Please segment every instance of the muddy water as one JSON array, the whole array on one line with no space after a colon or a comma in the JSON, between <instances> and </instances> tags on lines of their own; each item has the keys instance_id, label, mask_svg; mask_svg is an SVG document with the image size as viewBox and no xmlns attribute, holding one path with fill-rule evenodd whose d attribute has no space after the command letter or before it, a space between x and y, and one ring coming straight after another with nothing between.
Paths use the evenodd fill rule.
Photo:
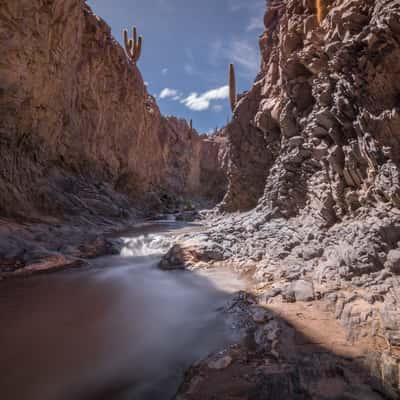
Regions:
<instances>
[{"instance_id":1,"label":"muddy water","mask_svg":"<svg viewBox=\"0 0 400 400\"><path fill-rule=\"evenodd\" d=\"M105 257L95 261L89 269L33 277L25 279L0 282L0 398L8 400L72 400L79 399L156 400L171 399L179 384L185 369L192 363L230 342L227 324L219 310L234 292L244 287L243 283L227 272L200 274L189 272L164 272L157 269L157 262L168 247L172 231L179 226L173 223L142 226L125 237L125 246L120 256Z\"/></svg>"}]
</instances>

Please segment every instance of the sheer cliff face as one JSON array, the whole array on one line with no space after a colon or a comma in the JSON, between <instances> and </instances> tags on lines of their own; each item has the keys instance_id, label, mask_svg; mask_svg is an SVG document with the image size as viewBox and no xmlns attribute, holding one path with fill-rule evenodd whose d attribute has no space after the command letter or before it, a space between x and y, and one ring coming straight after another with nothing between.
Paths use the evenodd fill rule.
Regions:
<instances>
[{"instance_id":1,"label":"sheer cliff face","mask_svg":"<svg viewBox=\"0 0 400 400\"><path fill-rule=\"evenodd\" d=\"M203 197L216 202L221 201L226 191L227 181L226 182L227 158L227 139L223 132L210 136L198 134L195 129L191 129L186 120L170 116L161 118L160 140L162 144L163 154L163 159L166 160L165 175L165 186L171 188L172 191L179 194L185 194L192 197Z\"/></svg>"},{"instance_id":2,"label":"sheer cliff face","mask_svg":"<svg viewBox=\"0 0 400 400\"><path fill-rule=\"evenodd\" d=\"M140 73L134 65L129 64L123 51L114 41L106 24L94 15L82 0L26 1L17 2L8 0L0 4L0 46L2 50L2 58L0 67L1 107L0 129L1 133L1 162L0 175L2 190L0 203L6 213L16 211L35 212L36 207L55 207L51 185L60 186L59 191L63 190L71 176L87 176L96 180L105 179L116 184L120 176L126 177L126 184L136 185L142 191L146 190L159 180L158 172L161 166L161 149L157 135L160 118L159 111L154 101L147 93Z\"/></svg>"},{"instance_id":3,"label":"sheer cliff face","mask_svg":"<svg viewBox=\"0 0 400 400\"><path fill-rule=\"evenodd\" d=\"M172 138L162 138L163 125L159 110L153 98L149 96L138 68L128 61L123 50L114 40L106 23L95 15L82 0L19 1L7 0L0 3L0 187L0 213L4 215L29 215L75 213L78 208L96 208L115 217L127 204L114 190L127 194L138 203L148 194L161 188L182 193L186 184L184 171L177 171L173 180L167 173L176 160L170 157L178 150L165 148L174 145ZM186 164L201 162L192 158L192 141L182 141L180 149ZM95 196L98 201L87 201Z\"/></svg>"},{"instance_id":4,"label":"sheer cliff face","mask_svg":"<svg viewBox=\"0 0 400 400\"><path fill-rule=\"evenodd\" d=\"M255 207L273 209L287 217L311 213L321 224L330 225L364 206L370 207L383 202L400 207L399 147L400 141L400 82L397 78L400 71L400 6L398 1L370 0L323 1L322 19L319 25L314 0L286 1L270 0L265 19L266 29L260 40L262 59L261 71L251 91L240 98L232 121L228 128L230 141L232 164L229 173L229 189L222 206L226 210L241 210Z\"/></svg>"}]
</instances>

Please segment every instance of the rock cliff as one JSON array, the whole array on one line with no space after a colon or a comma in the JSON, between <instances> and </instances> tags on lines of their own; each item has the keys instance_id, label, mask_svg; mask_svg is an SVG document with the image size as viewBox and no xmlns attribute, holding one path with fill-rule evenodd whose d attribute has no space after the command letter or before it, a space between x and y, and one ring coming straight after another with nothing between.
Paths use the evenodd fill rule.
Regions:
<instances>
[{"instance_id":1,"label":"rock cliff","mask_svg":"<svg viewBox=\"0 0 400 400\"><path fill-rule=\"evenodd\" d=\"M215 168L219 152L209 143L218 143L200 137L194 132L190 133L187 124L162 118L156 102L147 92L139 70L111 35L109 26L93 13L83 0L19 1L6 0L0 4L0 46L2 51L0 73L0 214L9 217L22 216L31 218L45 216L66 217L83 213L114 217L128 212L128 203L141 207L158 203L165 192L181 195L187 193L186 186L192 195L205 193L200 183L202 162L199 156L212 157Z\"/></svg>"},{"instance_id":2,"label":"rock cliff","mask_svg":"<svg viewBox=\"0 0 400 400\"><path fill-rule=\"evenodd\" d=\"M258 204L270 209L277 208L282 215L290 217L306 212L311 213L323 224L330 226L363 207L374 207L381 202L399 207L398 153L399 145L397 135L400 125L400 85L396 79L399 72L399 5L397 1L322 1L322 19L319 24L315 15L315 0L285 2L272 0L265 16L266 30L261 38L262 64L261 71L251 91L240 99L232 122L228 128L230 134L232 166L230 173L230 187L223 205L226 210L249 209Z\"/></svg>"},{"instance_id":3,"label":"rock cliff","mask_svg":"<svg viewBox=\"0 0 400 400\"><path fill-rule=\"evenodd\" d=\"M216 254L215 263L222 260L253 277L260 302L270 307L284 308L291 303L311 302L311 309L322 302L347 330L349 343L369 340L368 352L371 357L365 363L380 383L379 389L392 399L399 397L400 307L399 275L400 233L400 84L397 78L400 70L400 2L388 0L269 0L265 17L265 30L260 40L262 59L261 69L251 90L239 96L232 120L226 128L229 146L228 190L220 207L224 214L213 220L191 251L192 259L203 260L202 254ZM293 398L326 398L312 395L308 388L305 395ZM283 346L279 361L286 360ZM226 214L234 211L247 211L240 214Z\"/></svg>"},{"instance_id":4,"label":"rock cliff","mask_svg":"<svg viewBox=\"0 0 400 400\"><path fill-rule=\"evenodd\" d=\"M191 129L186 120L171 116L161 118L160 140L163 152L163 158L166 162L165 179L165 184L172 192L185 195L189 197L208 199L215 203L221 201L225 194L227 185L227 181L226 172L228 167L227 150L227 138L224 132L218 132L211 136L205 135L199 135L195 129Z\"/></svg>"},{"instance_id":5,"label":"rock cliff","mask_svg":"<svg viewBox=\"0 0 400 400\"><path fill-rule=\"evenodd\" d=\"M32 268L47 269L77 262L76 258L111 252L113 247L103 238L97 238L103 232L154 212L174 211L185 198L195 199L207 197L214 203L221 200L224 194L225 176L223 138L201 136L183 120L162 117L154 98L148 94L139 70L112 36L108 25L92 12L84 0L42 0L24 1L5 0L0 3L0 254L0 273ZM19 225L16 221L24 223L41 223L36 225Z\"/></svg>"}]
</instances>

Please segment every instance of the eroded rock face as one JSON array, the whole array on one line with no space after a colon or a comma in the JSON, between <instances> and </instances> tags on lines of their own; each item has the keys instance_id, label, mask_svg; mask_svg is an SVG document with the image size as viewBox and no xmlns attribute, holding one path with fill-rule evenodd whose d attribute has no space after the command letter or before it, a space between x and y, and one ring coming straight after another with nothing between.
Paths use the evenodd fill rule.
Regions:
<instances>
[{"instance_id":1,"label":"eroded rock face","mask_svg":"<svg viewBox=\"0 0 400 400\"><path fill-rule=\"evenodd\" d=\"M266 30L261 37L262 67L251 91L240 96L232 121L227 127L230 161L228 191L219 208L223 211L248 211L240 214L225 214L214 217L207 231L202 231L203 249L209 244L219 246L225 263L253 278L260 302L268 308L321 302L346 329L348 342L356 344L367 338L371 359L366 362L371 374L380 382L379 390L391 399L398 399L400 391L400 305L399 274L400 228L399 193L400 85L398 79L400 64L400 2L387 0L324 0L321 25L317 20L314 0L270 0L265 17ZM323 332L325 321L319 321L320 328ZM348 398L365 398L360 394Z\"/></svg>"},{"instance_id":2,"label":"eroded rock face","mask_svg":"<svg viewBox=\"0 0 400 400\"><path fill-rule=\"evenodd\" d=\"M2 49L2 61L0 69L1 103L1 185L3 189L0 202L3 214L24 213L32 215L37 211L56 212L58 206L68 212L68 206L58 203L57 192L69 192L65 186L68 180L74 185L77 176L98 182L104 180L138 195L160 182L159 170L162 166L161 147L158 141L160 114L154 99L147 94L141 75L136 66L129 63L122 48L116 44L106 23L92 13L88 6L80 0L55 1L3 1L0 10L0 45ZM55 187L48 189L53 182Z\"/></svg>"},{"instance_id":3,"label":"eroded rock face","mask_svg":"<svg viewBox=\"0 0 400 400\"><path fill-rule=\"evenodd\" d=\"M400 85L397 78L400 69L399 22L400 4L396 1L340 1L324 0L323 19L319 27L315 14L315 1L289 1L271 0L265 18L266 30L261 38L262 64L261 71L251 91L240 99L228 131L231 149L232 166L229 172L229 189L221 208L228 211L253 208L257 203L267 208L278 208L282 215L290 217L306 212L316 216L329 226L363 206L372 207L381 201L399 207L399 157Z\"/></svg>"},{"instance_id":4,"label":"eroded rock face","mask_svg":"<svg viewBox=\"0 0 400 400\"><path fill-rule=\"evenodd\" d=\"M211 167L216 167L219 152L217 142L199 137L196 132L188 133L188 125L182 121L162 118L154 99L148 94L139 70L126 56L122 48L111 35L109 26L93 13L83 0L17 1L7 0L0 3L0 47L2 51L0 70L0 213L6 216L75 215L88 208L94 214L114 216L127 207L128 200L139 206L156 206L161 201L159 190L177 195L185 194L188 185L190 194L202 195L208 193L201 185L203 162L201 158L212 159ZM128 195L124 200L115 191ZM107 203L112 204L111 213L107 211Z\"/></svg>"},{"instance_id":5,"label":"eroded rock face","mask_svg":"<svg viewBox=\"0 0 400 400\"><path fill-rule=\"evenodd\" d=\"M191 131L186 121L171 117L162 117L154 98L148 94L138 67L130 61L122 48L112 36L108 25L93 13L83 0L42 0L24 1L5 0L0 3L0 240L0 276L28 271L57 269L76 261L115 251L103 236L112 229L119 230L139 217L174 211L185 208L188 199L207 198L214 204L222 199L225 189L225 138L220 135L209 137Z\"/></svg>"},{"instance_id":6,"label":"eroded rock face","mask_svg":"<svg viewBox=\"0 0 400 400\"><path fill-rule=\"evenodd\" d=\"M165 173L165 186L177 194L183 194L194 197L201 197L213 200L215 202L221 201L226 191L227 183L227 139L224 132L218 132L211 136L203 135L199 135L195 129L191 129L186 120L170 116L161 118L161 128L159 134L166 168Z\"/></svg>"}]
</instances>

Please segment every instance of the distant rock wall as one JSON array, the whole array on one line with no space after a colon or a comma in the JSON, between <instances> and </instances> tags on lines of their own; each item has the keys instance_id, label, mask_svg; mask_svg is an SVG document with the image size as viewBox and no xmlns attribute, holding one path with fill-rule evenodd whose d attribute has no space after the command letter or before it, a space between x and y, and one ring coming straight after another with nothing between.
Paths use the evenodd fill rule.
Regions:
<instances>
[{"instance_id":1,"label":"distant rock wall","mask_svg":"<svg viewBox=\"0 0 400 400\"><path fill-rule=\"evenodd\" d=\"M221 201L226 191L227 183L226 173L227 169L227 139L223 132L218 132L212 136L204 135L199 135L195 129L191 129L186 120L171 116L167 117L162 117L161 123L160 136L163 152L163 159L166 160L166 186L172 189L173 192L183 194L190 197L202 197L216 202Z\"/></svg>"},{"instance_id":2,"label":"distant rock wall","mask_svg":"<svg viewBox=\"0 0 400 400\"><path fill-rule=\"evenodd\" d=\"M181 123L182 132L166 129L166 120L162 119L156 101L147 93L142 77L137 67L129 61L121 47L112 37L108 25L93 13L83 0L6 0L0 3L0 200L0 215L7 216L39 217L43 215L65 216L79 214L85 209L88 214L99 213L110 217L121 216L131 203L141 207L153 204L146 199L157 197L161 189L179 194L185 192L190 169L202 163L197 157L202 155L201 139L195 134L187 136L187 126ZM200 178L200 171L189 184L195 192L202 186L194 180ZM175 135L179 136L178 144L174 141Z\"/></svg>"}]
</instances>

